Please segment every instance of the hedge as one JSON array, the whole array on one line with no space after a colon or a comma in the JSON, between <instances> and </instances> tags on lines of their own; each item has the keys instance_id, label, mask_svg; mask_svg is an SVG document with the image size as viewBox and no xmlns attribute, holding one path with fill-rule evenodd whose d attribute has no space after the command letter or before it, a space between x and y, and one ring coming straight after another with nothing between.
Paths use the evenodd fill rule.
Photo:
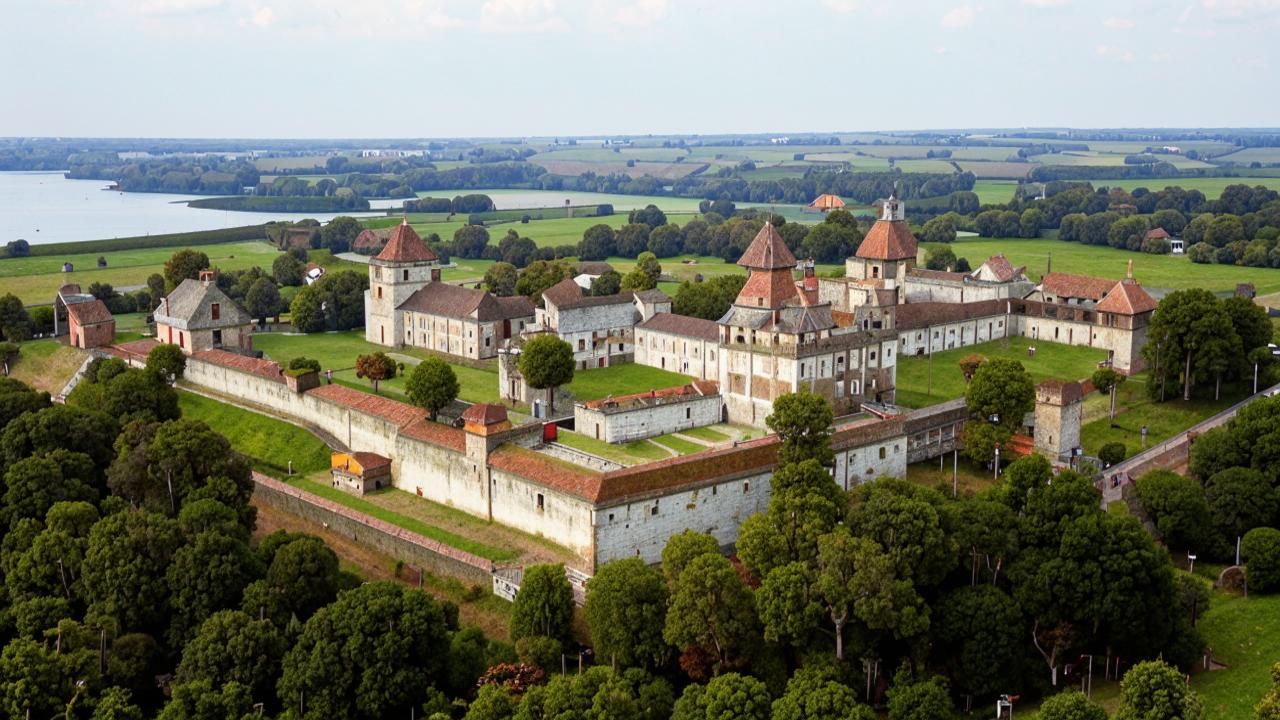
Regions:
<instances>
[{"instance_id":1,"label":"hedge","mask_svg":"<svg viewBox=\"0 0 1280 720\"><path fill-rule=\"evenodd\" d=\"M29 256L48 256L168 247L185 247L267 239L266 224L212 230L84 241L78 241L31 245Z\"/></svg>"}]
</instances>

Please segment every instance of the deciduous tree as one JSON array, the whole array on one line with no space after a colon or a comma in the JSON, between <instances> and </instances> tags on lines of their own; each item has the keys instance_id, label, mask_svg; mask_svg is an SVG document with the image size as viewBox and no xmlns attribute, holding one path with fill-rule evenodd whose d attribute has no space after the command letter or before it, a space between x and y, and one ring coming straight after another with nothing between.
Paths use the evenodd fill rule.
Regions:
<instances>
[{"instance_id":1,"label":"deciduous tree","mask_svg":"<svg viewBox=\"0 0 1280 720\"><path fill-rule=\"evenodd\" d=\"M459 385L456 375L447 362L439 358L431 357L425 359L413 368L406 380L406 388L409 399L413 404L428 410L430 416L434 419L439 410L447 406L456 399L459 391Z\"/></svg>"},{"instance_id":2,"label":"deciduous tree","mask_svg":"<svg viewBox=\"0 0 1280 720\"><path fill-rule=\"evenodd\" d=\"M1121 704L1115 716L1115 720L1202 720L1205 715L1197 694L1190 690L1182 674L1175 668L1159 660L1140 662L1130 668L1121 680Z\"/></svg>"},{"instance_id":3,"label":"deciduous tree","mask_svg":"<svg viewBox=\"0 0 1280 720\"><path fill-rule=\"evenodd\" d=\"M575 363L572 347L566 342L552 334L543 334L535 337L524 344L518 357L517 366L526 383L533 388L547 390L548 407L554 410L554 389L573 381Z\"/></svg>"},{"instance_id":4,"label":"deciduous tree","mask_svg":"<svg viewBox=\"0 0 1280 720\"><path fill-rule=\"evenodd\" d=\"M397 371L397 363L382 351L376 351L369 354L361 354L356 358L356 376L362 379L367 378L372 381L375 392L377 394L380 381L394 378Z\"/></svg>"},{"instance_id":5,"label":"deciduous tree","mask_svg":"<svg viewBox=\"0 0 1280 720\"><path fill-rule=\"evenodd\" d=\"M596 653L602 658L608 657L615 667L639 666L649 668L660 666L669 654L669 647L662 636L662 626L666 611L667 588L661 573L638 558L625 558L604 564L586 586L585 611Z\"/></svg>"},{"instance_id":6,"label":"deciduous tree","mask_svg":"<svg viewBox=\"0 0 1280 720\"><path fill-rule=\"evenodd\" d=\"M510 633L513 640L531 636L551 637L565 644L572 640L573 595L572 588L565 574L563 564L549 565L533 565L525 568L520 587L512 606Z\"/></svg>"},{"instance_id":7,"label":"deciduous tree","mask_svg":"<svg viewBox=\"0 0 1280 720\"><path fill-rule=\"evenodd\" d=\"M834 412L829 401L819 395L802 390L795 393L784 394L774 401L773 413L766 418L766 425L782 440L777 458L780 465L802 462L809 459L815 460L823 465L830 465L835 457L830 445Z\"/></svg>"}]
</instances>

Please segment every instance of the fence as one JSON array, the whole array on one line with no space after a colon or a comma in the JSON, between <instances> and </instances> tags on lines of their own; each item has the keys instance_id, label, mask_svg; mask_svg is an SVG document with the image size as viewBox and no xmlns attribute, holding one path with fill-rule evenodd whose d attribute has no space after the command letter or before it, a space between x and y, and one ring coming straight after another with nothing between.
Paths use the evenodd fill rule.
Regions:
<instances>
[{"instance_id":1,"label":"fence","mask_svg":"<svg viewBox=\"0 0 1280 720\"><path fill-rule=\"evenodd\" d=\"M494 594L509 601L514 601L522 583L524 568L520 566L495 569L492 575ZM572 588L575 604L580 607L585 604L585 585L590 576L578 570L566 566L564 570Z\"/></svg>"}]
</instances>

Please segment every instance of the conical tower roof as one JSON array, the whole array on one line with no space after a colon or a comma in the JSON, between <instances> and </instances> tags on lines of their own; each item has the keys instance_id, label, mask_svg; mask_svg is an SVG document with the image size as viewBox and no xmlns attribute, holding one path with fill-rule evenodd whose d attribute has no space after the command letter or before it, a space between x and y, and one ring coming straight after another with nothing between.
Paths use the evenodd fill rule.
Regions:
<instances>
[{"instance_id":1,"label":"conical tower roof","mask_svg":"<svg viewBox=\"0 0 1280 720\"><path fill-rule=\"evenodd\" d=\"M792 269L796 266L797 261L772 223L766 222L737 263L738 265L752 269L763 270Z\"/></svg>"},{"instance_id":2,"label":"conical tower roof","mask_svg":"<svg viewBox=\"0 0 1280 720\"><path fill-rule=\"evenodd\" d=\"M396 227L386 245L374 259L381 261L409 263L414 262L429 262L438 260L438 256L434 253L408 223L406 218L401 225Z\"/></svg>"}]
</instances>

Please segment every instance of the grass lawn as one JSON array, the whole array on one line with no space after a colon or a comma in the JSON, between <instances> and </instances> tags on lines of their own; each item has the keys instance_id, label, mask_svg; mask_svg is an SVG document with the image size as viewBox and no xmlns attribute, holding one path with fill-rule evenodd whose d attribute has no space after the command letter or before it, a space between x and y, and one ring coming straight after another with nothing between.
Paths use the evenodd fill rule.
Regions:
<instances>
[{"instance_id":1,"label":"grass lawn","mask_svg":"<svg viewBox=\"0 0 1280 720\"><path fill-rule=\"evenodd\" d=\"M295 473L304 474L328 469L331 449L324 442L307 430L287 422L186 391L179 391L179 406L184 417L203 421L228 439L235 450L251 458L260 471L280 478L287 473L288 465L292 460Z\"/></svg>"},{"instance_id":2,"label":"grass lawn","mask_svg":"<svg viewBox=\"0 0 1280 720\"><path fill-rule=\"evenodd\" d=\"M573 380L565 389L580 401L600 399L609 395L620 396L685 385L693 379L688 376L647 366L628 363L597 369L576 371Z\"/></svg>"},{"instance_id":3,"label":"grass lawn","mask_svg":"<svg viewBox=\"0 0 1280 720\"><path fill-rule=\"evenodd\" d=\"M1018 182L1011 180L979 180L975 182L973 190L978 196L981 204L1006 203L1011 201Z\"/></svg>"},{"instance_id":4,"label":"grass lawn","mask_svg":"<svg viewBox=\"0 0 1280 720\"><path fill-rule=\"evenodd\" d=\"M144 284L150 274L163 272L163 265L181 246L105 252L17 258L0 260L0 287L6 293L14 293L26 304L50 304L60 286L66 283L79 283L85 291L92 283L101 282L119 287ZM272 262L279 253L271 244L259 241L238 242L200 246L196 249L207 254L213 266L225 270L245 269L259 265L269 271ZM98 269L95 261L100 255L107 259L107 268ZM71 262L76 269L64 274L61 269L64 262Z\"/></svg>"},{"instance_id":5,"label":"grass lawn","mask_svg":"<svg viewBox=\"0 0 1280 720\"><path fill-rule=\"evenodd\" d=\"M653 438L651 440L682 455L699 452L707 449L707 447L676 436L673 434L669 434Z\"/></svg>"},{"instance_id":6,"label":"grass lawn","mask_svg":"<svg viewBox=\"0 0 1280 720\"><path fill-rule=\"evenodd\" d=\"M1141 186L1153 191L1160 190L1170 186L1177 186L1187 190L1200 190L1210 201L1219 198L1223 190L1230 185L1244 184L1251 187L1261 185L1273 190L1280 190L1280 177L1188 177L1180 178L1129 180L1088 180L1096 187L1118 187L1130 190ZM1263 147L1256 150L1271 150Z\"/></svg>"},{"instance_id":7,"label":"grass lawn","mask_svg":"<svg viewBox=\"0 0 1280 720\"><path fill-rule=\"evenodd\" d=\"M972 495L996 485L992 470L974 463L960 454L958 462L953 464L953 457L949 452L943 460L941 470L937 459L908 466L906 479L915 484L936 489L948 496L952 495L953 467L956 471L956 484L959 495L964 496Z\"/></svg>"},{"instance_id":8,"label":"grass lawn","mask_svg":"<svg viewBox=\"0 0 1280 720\"><path fill-rule=\"evenodd\" d=\"M1123 442L1127 449L1126 457L1142 450L1141 427L1148 427L1147 447L1163 441L1228 407L1241 399L1246 391L1225 385L1221 400L1195 399L1185 402L1179 398L1160 403L1150 400L1146 394L1147 373L1131 376L1117 391L1116 427L1111 427L1107 412L1108 398L1095 392L1085 399L1085 422L1081 430L1081 443L1087 454L1095 455L1102 445L1111 442Z\"/></svg>"},{"instance_id":9,"label":"grass lawn","mask_svg":"<svg viewBox=\"0 0 1280 720\"><path fill-rule=\"evenodd\" d=\"M959 359L971 354L980 354L989 358L1000 357L1012 358L1022 363L1037 383L1050 378L1076 380L1089 377L1097 368L1097 363L1106 358L1106 351L1016 336L1011 338L935 353L931 362L927 357L899 358L897 370L897 404L907 407L922 407L963 396L965 389L965 381L959 366ZM1034 343L1037 349L1035 357L1028 357L1027 348ZM932 364L932 392L930 393L930 364Z\"/></svg>"},{"instance_id":10,"label":"grass lawn","mask_svg":"<svg viewBox=\"0 0 1280 720\"><path fill-rule=\"evenodd\" d=\"M1052 256L1052 266L1056 271L1110 278L1118 280L1125 277L1128 261L1132 259L1135 277L1146 287L1174 289L1201 287L1216 291L1234 290L1237 283L1253 282L1260 294L1280 291L1280 273L1273 269L1211 264L1193 264L1185 256L1149 254L1050 239L980 238L961 238L949 246L958 257L965 257L975 267L992 255L1002 252L1015 265L1027 265L1028 276L1037 280L1045 270L1048 259ZM924 243L924 247L931 248L935 245Z\"/></svg>"},{"instance_id":11,"label":"grass lawn","mask_svg":"<svg viewBox=\"0 0 1280 720\"><path fill-rule=\"evenodd\" d=\"M305 478L298 478L290 483L314 494L352 509L456 548L496 562L506 561L518 557L519 553L511 549L494 547L450 532L405 515L387 510L368 500L331 487L324 483ZM384 492L402 492L392 490Z\"/></svg>"},{"instance_id":12,"label":"grass lawn","mask_svg":"<svg viewBox=\"0 0 1280 720\"><path fill-rule=\"evenodd\" d=\"M117 340L120 333L127 332L140 333L148 329L148 325L146 322L147 313L140 312L136 313L123 314L113 316L116 322Z\"/></svg>"},{"instance_id":13,"label":"grass lawn","mask_svg":"<svg viewBox=\"0 0 1280 720\"><path fill-rule=\"evenodd\" d=\"M36 389L48 392L53 395L60 393L89 355L84 351L64 344L54 339L43 339L21 343L19 357L11 368L10 377L19 380Z\"/></svg>"},{"instance_id":14,"label":"grass lawn","mask_svg":"<svg viewBox=\"0 0 1280 720\"><path fill-rule=\"evenodd\" d=\"M724 442L729 440L730 436L724 433L705 427L699 427L681 431L681 434L709 442Z\"/></svg>"},{"instance_id":15,"label":"grass lawn","mask_svg":"<svg viewBox=\"0 0 1280 720\"><path fill-rule=\"evenodd\" d=\"M1269 667L1280 659L1280 595L1239 597L1215 592L1210 608L1200 619L1198 627L1216 659L1229 667L1225 670L1198 673L1192 677L1192 688L1200 694L1208 717L1218 720L1253 720L1253 708L1271 686Z\"/></svg>"},{"instance_id":16,"label":"grass lawn","mask_svg":"<svg viewBox=\"0 0 1280 720\"><path fill-rule=\"evenodd\" d=\"M640 464L670 457L669 452L647 440L640 440L627 443L612 444L575 432L559 430L556 442L626 465Z\"/></svg>"},{"instance_id":17,"label":"grass lawn","mask_svg":"<svg viewBox=\"0 0 1280 720\"><path fill-rule=\"evenodd\" d=\"M616 230L627 223L627 215L623 213L600 217L582 217L566 218L562 209L556 212L561 216L539 220L532 220L528 223L514 222L495 223L487 227L490 237L490 244L496 246L509 229L534 240L539 247L552 247L562 245L578 245L586 229L598 224L607 224ZM458 229L466 225L466 217L455 216L454 220L447 222L436 222L421 224L414 223L413 228L425 239L431 233L438 234L443 241L450 241Z\"/></svg>"},{"instance_id":18,"label":"grass lawn","mask_svg":"<svg viewBox=\"0 0 1280 720\"><path fill-rule=\"evenodd\" d=\"M334 370L335 382L363 391L373 393L371 382L357 378L354 369L357 356L378 351L407 357L406 372L414 360L432 356L428 352L415 348L393 349L364 341L363 328L335 333L299 334L269 333L254 335L255 349L261 350L270 359L285 365L290 359L301 356L318 360L324 370ZM471 402L499 402L499 393L496 363L491 362L486 370L450 362L460 385L459 399ZM404 376L379 383L379 392L400 399L405 397Z\"/></svg>"}]
</instances>

